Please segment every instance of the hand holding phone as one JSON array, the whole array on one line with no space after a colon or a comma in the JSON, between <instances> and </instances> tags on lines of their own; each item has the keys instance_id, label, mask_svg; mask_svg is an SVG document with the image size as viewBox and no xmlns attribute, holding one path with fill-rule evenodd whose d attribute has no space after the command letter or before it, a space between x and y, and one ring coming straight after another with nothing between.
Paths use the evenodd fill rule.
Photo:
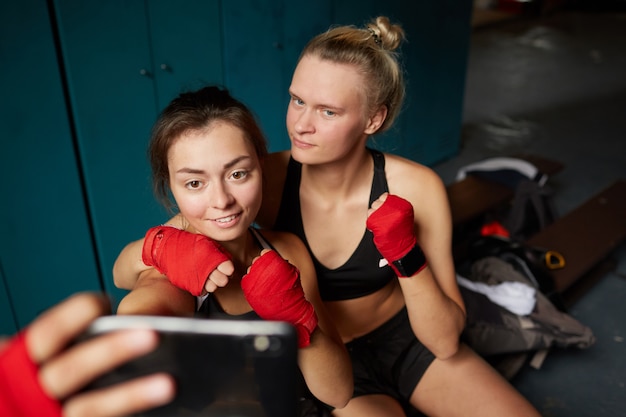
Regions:
<instances>
[{"instance_id":1,"label":"hand holding phone","mask_svg":"<svg viewBox=\"0 0 626 417\"><path fill-rule=\"evenodd\" d=\"M149 417L166 416L209 416L292 417L296 415L297 405L297 337L294 327L284 322L256 320L220 320L193 318L142 316L109 316L95 320L82 339L116 330L134 328L151 328L158 332L160 339L158 348L150 353L123 365L92 383L87 389L102 388L135 378L161 372L168 373L174 377L177 387L176 397L170 404L136 415Z\"/></svg>"}]
</instances>

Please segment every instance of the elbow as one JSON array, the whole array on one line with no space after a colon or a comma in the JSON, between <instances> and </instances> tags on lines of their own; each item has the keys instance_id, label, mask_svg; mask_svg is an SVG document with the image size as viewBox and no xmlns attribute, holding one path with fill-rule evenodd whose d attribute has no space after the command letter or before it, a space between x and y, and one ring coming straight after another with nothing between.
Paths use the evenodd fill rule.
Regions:
<instances>
[{"instance_id":1,"label":"elbow","mask_svg":"<svg viewBox=\"0 0 626 417\"><path fill-rule=\"evenodd\" d=\"M323 403L336 409L340 409L345 407L353 397L354 386L351 370L349 374L340 373L333 375L328 375L323 379L312 381L307 381L305 376L305 380L310 391L313 396Z\"/></svg>"},{"instance_id":2,"label":"elbow","mask_svg":"<svg viewBox=\"0 0 626 417\"><path fill-rule=\"evenodd\" d=\"M116 288L128 290L132 289L136 280L129 280L130 275L125 269L123 264L119 261L119 257L114 263L112 271L113 282Z\"/></svg>"},{"instance_id":3,"label":"elbow","mask_svg":"<svg viewBox=\"0 0 626 417\"><path fill-rule=\"evenodd\" d=\"M353 397L353 387L354 389L353 383L349 383L351 384L346 384L345 389L342 390L341 395L338 396L336 403L334 406L335 408L340 409L345 407Z\"/></svg>"},{"instance_id":4,"label":"elbow","mask_svg":"<svg viewBox=\"0 0 626 417\"><path fill-rule=\"evenodd\" d=\"M120 278L121 274L120 271L120 267L118 264L117 260L116 260L113 266L112 270L113 282L116 288L121 289L125 289L123 286L122 280Z\"/></svg>"},{"instance_id":5,"label":"elbow","mask_svg":"<svg viewBox=\"0 0 626 417\"><path fill-rule=\"evenodd\" d=\"M443 343L439 343L434 349L430 349L437 359L442 360L447 360L455 356L458 352L460 348L460 341L458 338L454 339L451 339Z\"/></svg>"},{"instance_id":6,"label":"elbow","mask_svg":"<svg viewBox=\"0 0 626 417\"><path fill-rule=\"evenodd\" d=\"M310 387L311 393L323 403L336 409L341 409L345 407L353 397L354 386L353 382L352 373L348 374L337 375L331 378L335 383L319 385L316 387Z\"/></svg>"},{"instance_id":7,"label":"elbow","mask_svg":"<svg viewBox=\"0 0 626 417\"><path fill-rule=\"evenodd\" d=\"M439 360L447 360L454 357L458 353L461 348L461 335L465 327L465 322L466 318L465 313L463 310L462 321L457 326L455 331L451 331L448 336L442 337L433 343L433 349L430 350Z\"/></svg>"},{"instance_id":8,"label":"elbow","mask_svg":"<svg viewBox=\"0 0 626 417\"><path fill-rule=\"evenodd\" d=\"M134 294L129 293L120 301L117 307L116 314L119 315L127 315L140 314L143 313L137 310L132 299Z\"/></svg>"},{"instance_id":9,"label":"elbow","mask_svg":"<svg viewBox=\"0 0 626 417\"><path fill-rule=\"evenodd\" d=\"M350 386L346 386L336 390L333 394L332 398L328 398L328 401L323 401L328 405L336 409L342 409L348 404L351 399L353 395L353 387L351 384Z\"/></svg>"},{"instance_id":10,"label":"elbow","mask_svg":"<svg viewBox=\"0 0 626 417\"><path fill-rule=\"evenodd\" d=\"M339 401L334 404L327 404L330 406L334 408L335 409L341 409L345 407L348 403L351 398L352 397L348 398L344 401Z\"/></svg>"},{"instance_id":11,"label":"elbow","mask_svg":"<svg viewBox=\"0 0 626 417\"><path fill-rule=\"evenodd\" d=\"M113 280L114 285L117 289L126 290L130 290L132 289L127 287L129 286L123 284L123 282L119 280L117 280L116 281L115 276Z\"/></svg>"}]
</instances>

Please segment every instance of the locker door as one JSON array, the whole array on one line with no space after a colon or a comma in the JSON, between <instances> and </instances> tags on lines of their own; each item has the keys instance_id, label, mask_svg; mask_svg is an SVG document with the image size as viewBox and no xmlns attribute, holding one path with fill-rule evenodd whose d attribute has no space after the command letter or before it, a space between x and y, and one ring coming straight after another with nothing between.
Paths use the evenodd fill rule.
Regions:
<instances>
[{"instance_id":1,"label":"locker door","mask_svg":"<svg viewBox=\"0 0 626 417\"><path fill-rule=\"evenodd\" d=\"M156 118L158 109L155 91L155 68L153 68L146 7L143 1L116 0L101 2L86 2L79 0L54 0L59 26L59 32L77 136L82 171L87 191L88 201L105 288L114 297L114 305L125 292L115 289L112 280L112 267L117 256L125 244L142 236L149 226L161 223L168 217L154 200L150 183L150 173L146 152L151 127Z\"/></svg>"},{"instance_id":2,"label":"locker door","mask_svg":"<svg viewBox=\"0 0 626 417\"><path fill-rule=\"evenodd\" d=\"M27 1L0 3L0 90L3 98L0 102L0 177L4 179L0 183L0 264L7 294L14 309L16 325L21 328L41 312L76 291L101 289L85 203L67 111L46 2L31 0ZM8 304L0 299L3 328Z\"/></svg>"},{"instance_id":3,"label":"locker door","mask_svg":"<svg viewBox=\"0 0 626 417\"><path fill-rule=\"evenodd\" d=\"M288 96L285 84L285 71L284 67L285 55L283 49L285 45L283 22L285 18L283 1L268 1L236 0L223 3L222 10L224 18L224 60L226 83L232 94L247 105L255 114L268 140L270 149L275 150L281 149L280 138L285 137L284 118Z\"/></svg>"},{"instance_id":4,"label":"locker door","mask_svg":"<svg viewBox=\"0 0 626 417\"><path fill-rule=\"evenodd\" d=\"M7 285L5 278L0 265L0 337L13 335L18 330L11 302L6 289Z\"/></svg>"},{"instance_id":5,"label":"locker door","mask_svg":"<svg viewBox=\"0 0 626 417\"><path fill-rule=\"evenodd\" d=\"M223 84L222 63L222 31L218 0L188 0L184 2L168 0L147 1L151 42L154 58L155 77L158 109L162 109L176 96L183 91L194 90L209 84Z\"/></svg>"},{"instance_id":6,"label":"locker door","mask_svg":"<svg viewBox=\"0 0 626 417\"><path fill-rule=\"evenodd\" d=\"M457 154L460 143L466 63L469 50L471 3L448 0L425 2L409 2L398 0L382 2L371 0L344 0L337 3L335 9L335 23L362 25L376 16L384 15L401 24L406 32L407 40L401 50L407 85L405 105L394 129L378 138L373 146L384 151L389 151L428 165L441 161Z\"/></svg>"},{"instance_id":7,"label":"locker door","mask_svg":"<svg viewBox=\"0 0 626 417\"><path fill-rule=\"evenodd\" d=\"M303 46L311 37L329 27L332 6L329 0L309 3L265 0L266 1L237 0L223 3L222 8L224 19L224 59L226 83L235 97L241 100L254 111L268 139L270 151L288 149L290 145L285 128L285 117L289 99L288 90L295 64Z\"/></svg>"},{"instance_id":8,"label":"locker door","mask_svg":"<svg viewBox=\"0 0 626 417\"><path fill-rule=\"evenodd\" d=\"M169 0L131 2L120 0L96 3L76 0L60 0L56 2L64 60L66 65L82 160L82 167L87 186L98 251L101 258L105 287L117 302L126 292L114 288L111 271L115 260L125 244L142 236L149 227L161 223L170 217L153 197L150 179L150 170L146 154L151 128L160 110L182 90L193 89L208 83L222 83L221 34L218 1L193 1L182 3Z\"/></svg>"}]
</instances>

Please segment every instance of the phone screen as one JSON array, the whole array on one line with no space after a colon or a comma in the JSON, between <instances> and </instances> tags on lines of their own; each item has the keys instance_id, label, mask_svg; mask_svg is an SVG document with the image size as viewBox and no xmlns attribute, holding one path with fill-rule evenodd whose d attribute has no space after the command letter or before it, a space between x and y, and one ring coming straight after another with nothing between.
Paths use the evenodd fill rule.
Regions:
<instances>
[{"instance_id":1,"label":"phone screen","mask_svg":"<svg viewBox=\"0 0 626 417\"><path fill-rule=\"evenodd\" d=\"M175 378L177 386L176 398L172 403L134 416L155 417L159 416L292 417L296 416L298 392L297 344L295 330L288 323L253 320L248 321L136 316L108 316L96 320L87 332L86 338L112 330L142 326L156 329L160 335L160 343L155 351L125 364L96 380L87 389L98 388L157 372L167 372Z\"/></svg>"}]
</instances>

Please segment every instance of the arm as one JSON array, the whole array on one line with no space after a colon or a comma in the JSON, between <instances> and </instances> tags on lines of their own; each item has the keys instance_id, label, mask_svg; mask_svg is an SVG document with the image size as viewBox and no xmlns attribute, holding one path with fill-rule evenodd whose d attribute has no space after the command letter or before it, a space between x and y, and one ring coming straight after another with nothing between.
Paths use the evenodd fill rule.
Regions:
<instances>
[{"instance_id":1,"label":"arm","mask_svg":"<svg viewBox=\"0 0 626 417\"><path fill-rule=\"evenodd\" d=\"M0 349L0 406L0 415L39 416L105 416L112 417L128 415L164 404L172 400L174 395L174 384L170 377L163 375L153 375L140 378L105 389L86 392L81 392L81 388L98 376L129 360L149 352L157 346L158 339L153 332L146 330L116 332L98 337L92 340L68 347L69 343L87 328L94 319L108 312L108 308L103 299L93 294L79 294L50 309L37 319L22 333Z\"/></svg>"},{"instance_id":2,"label":"arm","mask_svg":"<svg viewBox=\"0 0 626 417\"><path fill-rule=\"evenodd\" d=\"M225 286L234 270L230 254L226 251L216 242L204 235L189 232L173 225L161 225L149 229L143 240L131 243L124 249L114 266L114 274L118 273L117 286L134 288L136 284L136 276L148 271L157 271L172 282L177 287L194 295L200 295L206 292L212 292L219 287Z\"/></svg>"},{"instance_id":3,"label":"arm","mask_svg":"<svg viewBox=\"0 0 626 417\"><path fill-rule=\"evenodd\" d=\"M319 293L316 273L308 251L300 239L293 235L289 234L288 244L290 252L296 252L288 255L301 271L301 280L306 297L313 305L318 317L318 326L312 335L310 347L299 350L299 363L308 387L317 398L337 408L341 408L346 405L353 395L353 381L351 360L345 347L328 313Z\"/></svg>"},{"instance_id":4,"label":"arm","mask_svg":"<svg viewBox=\"0 0 626 417\"><path fill-rule=\"evenodd\" d=\"M423 166L396 162L390 170L393 174L389 177L416 178L414 182L403 181L390 183L391 191L405 198L415 208L413 216L413 231L408 231L410 225L404 230L412 233L423 252L427 261L427 267L409 277L399 279L404 296L412 327L417 337L440 359L445 359L454 355L458 349L460 335L465 325L465 307L457 285L451 251L451 241L452 229L446 191L439 177L431 170ZM373 209L378 208L383 204L384 197L372 205Z\"/></svg>"},{"instance_id":5,"label":"arm","mask_svg":"<svg viewBox=\"0 0 626 417\"><path fill-rule=\"evenodd\" d=\"M142 260L142 251L145 237L141 239L131 242L125 246L118 256L113 267L113 277L114 283L118 288L130 290L134 287L141 273L147 270L155 269L154 267L146 265ZM165 224L184 229L184 222L181 215L176 215L169 219Z\"/></svg>"},{"instance_id":6,"label":"arm","mask_svg":"<svg viewBox=\"0 0 626 417\"><path fill-rule=\"evenodd\" d=\"M341 408L345 406L352 396L353 386L351 362L346 349L325 308L318 291L316 275L309 255L303 243L294 235L283 233L265 231L264 235L269 238L276 249L286 259L298 269L305 299L312 305L317 316L317 325L310 335L310 343L305 347L300 348L298 360L302 373L310 390L318 399L336 408ZM264 295L260 297L262 303L266 305L268 296ZM255 308L260 315L268 320L273 317L264 317L260 309ZM245 277L242 281L245 295L246 290ZM250 273L254 273L253 269L254 263ZM251 305L255 307L253 299Z\"/></svg>"},{"instance_id":7,"label":"arm","mask_svg":"<svg viewBox=\"0 0 626 417\"><path fill-rule=\"evenodd\" d=\"M426 201L430 203L417 206L417 201L413 202L414 207L419 207L415 211L415 222L417 229L417 238L427 258L432 278L447 301L447 317L450 321L442 320L440 324L449 325L449 330L458 338L465 327L466 312L465 305L456 280L456 274L452 252L452 223L450 209L446 189L440 178L432 171L427 169L428 179L422 192L426 192L429 197L423 197L422 201Z\"/></svg>"},{"instance_id":8,"label":"arm","mask_svg":"<svg viewBox=\"0 0 626 417\"><path fill-rule=\"evenodd\" d=\"M167 278L154 269L149 269L141 274L135 286L121 301L118 306L117 314L138 314L167 316L190 317L194 315L196 298L188 292L175 287Z\"/></svg>"},{"instance_id":9,"label":"arm","mask_svg":"<svg viewBox=\"0 0 626 417\"><path fill-rule=\"evenodd\" d=\"M118 288L130 290L134 287L141 273L152 268L144 264L142 260L142 250L144 239L141 239L127 244L119 254L113 266L113 278L115 286Z\"/></svg>"},{"instance_id":10,"label":"arm","mask_svg":"<svg viewBox=\"0 0 626 417\"><path fill-rule=\"evenodd\" d=\"M131 242L124 247L113 264L113 282L117 288L121 288L127 290L132 290L141 273L154 268L143 263L141 254L144 242L144 238ZM176 227L184 228L184 223L180 215L176 215L167 221L166 224Z\"/></svg>"}]
</instances>

